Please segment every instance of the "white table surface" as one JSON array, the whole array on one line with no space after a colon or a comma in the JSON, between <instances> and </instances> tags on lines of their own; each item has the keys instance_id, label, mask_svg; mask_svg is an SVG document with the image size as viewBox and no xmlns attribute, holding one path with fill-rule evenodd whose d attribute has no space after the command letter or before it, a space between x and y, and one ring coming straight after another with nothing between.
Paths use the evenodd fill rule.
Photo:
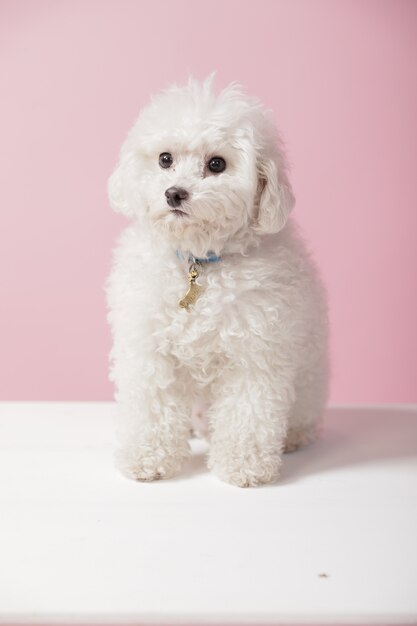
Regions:
<instances>
[{"instance_id":1,"label":"white table surface","mask_svg":"<svg viewBox=\"0 0 417 626\"><path fill-rule=\"evenodd\" d=\"M113 405L109 403L1 403L0 408L0 624L370 624L417 624L417 406L332 408L327 411L321 442L286 457L280 483L262 488L241 489L222 483L204 468L204 442L193 442L194 456L185 471L177 479L146 484L130 481L118 474L112 465Z\"/></svg>"}]
</instances>

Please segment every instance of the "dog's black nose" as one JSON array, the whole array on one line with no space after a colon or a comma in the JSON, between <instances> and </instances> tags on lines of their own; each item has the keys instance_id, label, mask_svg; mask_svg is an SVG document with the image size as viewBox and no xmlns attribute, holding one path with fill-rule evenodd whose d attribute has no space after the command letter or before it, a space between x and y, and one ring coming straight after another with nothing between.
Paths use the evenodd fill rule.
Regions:
<instances>
[{"instance_id":1,"label":"dog's black nose","mask_svg":"<svg viewBox=\"0 0 417 626\"><path fill-rule=\"evenodd\" d=\"M180 206L183 200L185 200L189 197L189 193L184 189L176 186L172 186L165 191L165 197L166 195L168 205L174 208Z\"/></svg>"}]
</instances>

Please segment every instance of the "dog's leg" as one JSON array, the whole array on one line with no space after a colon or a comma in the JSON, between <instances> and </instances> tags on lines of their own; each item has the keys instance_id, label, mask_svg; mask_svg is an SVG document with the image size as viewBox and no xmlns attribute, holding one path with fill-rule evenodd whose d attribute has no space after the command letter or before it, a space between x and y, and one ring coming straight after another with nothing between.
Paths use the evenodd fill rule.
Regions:
<instances>
[{"instance_id":1,"label":"dog's leg","mask_svg":"<svg viewBox=\"0 0 417 626\"><path fill-rule=\"evenodd\" d=\"M316 358L312 364L306 364L297 374L295 382L295 400L290 413L287 435L285 445L285 452L292 452L313 442L318 437L320 424L324 411L327 399L328 387L328 370L327 355L323 352L320 358Z\"/></svg>"},{"instance_id":2,"label":"dog's leg","mask_svg":"<svg viewBox=\"0 0 417 626\"><path fill-rule=\"evenodd\" d=\"M118 431L120 446L116 453L116 463L124 475L140 481L149 481L170 477L178 473L191 452L188 441L190 429L190 414L183 400L186 382L180 370L174 369L174 364L170 357L154 354L148 362L145 360L129 369L129 383L125 382L126 376L123 377L123 384L119 385L116 397L118 406L119 427Z\"/></svg>"},{"instance_id":3,"label":"dog's leg","mask_svg":"<svg viewBox=\"0 0 417 626\"><path fill-rule=\"evenodd\" d=\"M273 380L269 371L243 372L236 368L215 390L216 398L210 410L210 426L211 432L209 460L208 465L222 480L241 487L255 486L259 484L271 482L278 476L287 430L288 418L293 400L293 387L290 380Z\"/></svg>"}]
</instances>

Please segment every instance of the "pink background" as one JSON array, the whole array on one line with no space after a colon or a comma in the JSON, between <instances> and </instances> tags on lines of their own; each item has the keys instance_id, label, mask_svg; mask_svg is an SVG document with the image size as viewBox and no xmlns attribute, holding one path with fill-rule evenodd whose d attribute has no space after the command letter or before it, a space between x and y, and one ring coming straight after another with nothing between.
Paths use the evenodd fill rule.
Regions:
<instances>
[{"instance_id":1,"label":"pink background","mask_svg":"<svg viewBox=\"0 0 417 626\"><path fill-rule=\"evenodd\" d=\"M110 266L110 251L125 220L110 213L106 195L106 181L115 163L121 142L139 110L153 92L173 82L184 82L189 72L202 79L216 68L218 87L237 79L272 109L287 144L297 205L295 214L313 248L328 287L330 301L333 363L331 402L409 402L417 400L417 300L416 290L417 242L417 69L417 3L412 1L270 0L210 0L141 1L123 0L13 0L0 2L0 165L1 187L0 228L0 399L111 399L113 390L107 379L107 356L111 340L106 323L103 284Z\"/></svg>"}]
</instances>

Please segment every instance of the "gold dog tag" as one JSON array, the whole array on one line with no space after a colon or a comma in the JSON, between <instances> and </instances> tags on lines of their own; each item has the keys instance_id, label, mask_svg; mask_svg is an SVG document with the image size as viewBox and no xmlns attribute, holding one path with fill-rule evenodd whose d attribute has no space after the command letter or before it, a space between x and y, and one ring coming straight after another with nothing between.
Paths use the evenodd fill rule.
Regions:
<instances>
[{"instance_id":1,"label":"gold dog tag","mask_svg":"<svg viewBox=\"0 0 417 626\"><path fill-rule=\"evenodd\" d=\"M199 275L195 263L190 265L188 276L189 288L187 292L183 298L179 302L179 306L186 309L191 305L195 304L198 298L201 293L202 288L195 282Z\"/></svg>"}]
</instances>

